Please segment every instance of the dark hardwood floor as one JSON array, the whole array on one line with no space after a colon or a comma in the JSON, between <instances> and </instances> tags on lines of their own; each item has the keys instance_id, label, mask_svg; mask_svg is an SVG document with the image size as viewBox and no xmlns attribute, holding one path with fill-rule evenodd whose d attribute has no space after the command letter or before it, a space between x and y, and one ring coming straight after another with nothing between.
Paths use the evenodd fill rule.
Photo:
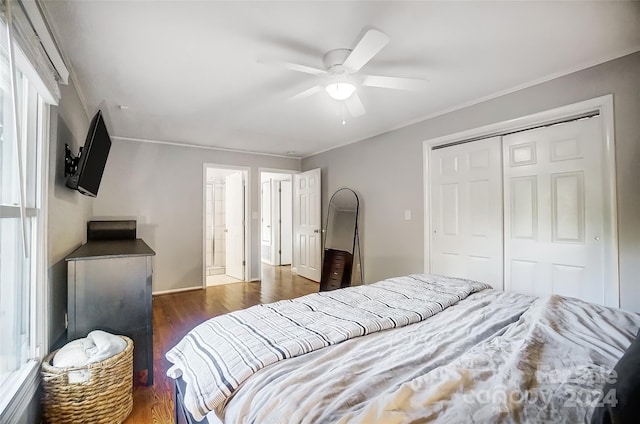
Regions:
<instances>
[{"instance_id":1,"label":"dark hardwood floor","mask_svg":"<svg viewBox=\"0 0 640 424\"><path fill-rule=\"evenodd\" d=\"M209 287L205 290L198 290L155 296L153 300L154 385L150 387L143 386L141 381L136 381L133 394L133 410L125 424L172 423L174 419L173 400L173 381L165 375L170 364L165 358L164 353L175 345L188 331L198 324L214 316L262 303L268 303L284 299L293 298L318 291L319 284L292 274L289 266L275 267L262 265L263 282L238 283Z\"/></svg>"}]
</instances>

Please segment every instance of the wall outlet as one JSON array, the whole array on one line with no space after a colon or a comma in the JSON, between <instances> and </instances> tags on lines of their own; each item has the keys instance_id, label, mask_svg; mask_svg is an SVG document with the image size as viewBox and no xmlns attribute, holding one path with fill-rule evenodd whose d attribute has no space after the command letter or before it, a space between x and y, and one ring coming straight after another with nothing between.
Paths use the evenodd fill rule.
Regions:
<instances>
[{"instance_id":1,"label":"wall outlet","mask_svg":"<svg viewBox=\"0 0 640 424\"><path fill-rule=\"evenodd\" d=\"M408 209L404 211L404 218L406 221L410 221L411 219L411 210Z\"/></svg>"}]
</instances>

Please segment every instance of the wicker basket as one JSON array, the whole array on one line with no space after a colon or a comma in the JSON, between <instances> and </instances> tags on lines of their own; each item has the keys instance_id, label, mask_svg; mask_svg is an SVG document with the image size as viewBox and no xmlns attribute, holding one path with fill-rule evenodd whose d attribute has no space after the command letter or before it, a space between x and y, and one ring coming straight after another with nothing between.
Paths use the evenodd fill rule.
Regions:
<instances>
[{"instance_id":1,"label":"wicker basket","mask_svg":"<svg viewBox=\"0 0 640 424\"><path fill-rule=\"evenodd\" d=\"M56 352L52 352L44 359L41 370L43 389L43 411L46 422L51 424L58 423L103 423L107 424L122 423L132 411L133 359L133 343L131 339L124 336L120 336L128 343L124 351L106 360L81 367L67 368L57 368L52 366L51 362ZM80 383L69 383L69 372L87 370L89 379Z\"/></svg>"}]
</instances>

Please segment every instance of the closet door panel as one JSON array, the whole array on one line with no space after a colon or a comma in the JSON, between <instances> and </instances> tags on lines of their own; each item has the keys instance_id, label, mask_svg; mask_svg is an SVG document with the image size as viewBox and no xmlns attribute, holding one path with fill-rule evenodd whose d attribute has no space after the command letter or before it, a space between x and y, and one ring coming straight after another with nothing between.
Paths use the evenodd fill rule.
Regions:
<instances>
[{"instance_id":1,"label":"closet door panel","mask_svg":"<svg viewBox=\"0 0 640 424\"><path fill-rule=\"evenodd\" d=\"M553 293L576 297L604 305L604 249L601 237L604 231L603 209L600 117L576 121L520 132L503 137L504 170L505 252L505 289L533 295L546 295Z\"/></svg>"},{"instance_id":2,"label":"closet door panel","mask_svg":"<svg viewBox=\"0 0 640 424\"><path fill-rule=\"evenodd\" d=\"M431 248L431 272L486 282L498 289L503 289L502 236L502 151L499 136L469 143L433 150L431 154L431 173L430 177L432 221Z\"/></svg>"}]
</instances>

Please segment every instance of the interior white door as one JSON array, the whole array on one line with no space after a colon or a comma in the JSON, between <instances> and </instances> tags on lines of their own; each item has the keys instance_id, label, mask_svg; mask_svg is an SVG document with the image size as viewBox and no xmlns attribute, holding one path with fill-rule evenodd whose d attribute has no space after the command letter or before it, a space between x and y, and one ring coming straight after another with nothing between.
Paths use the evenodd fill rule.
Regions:
<instances>
[{"instance_id":1,"label":"interior white door","mask_svg":"<svg viewBox=\"0 0 640 424\"><path fill-rule=\"evenodd\" d=\"M272 180L262 181L261 188L261 259L265 262L270 264L273 263L272 246Z\"/></svg>"},{"instance_id":2,"label":"interior white door","mask_svg":"<svg viewBox=\"0 0 640 424\"><path fill-rule=\"evenodd\" d=\"M280 265L287 265L292 263L292 185L291 181L280 181Z\"/></svg>"},{"instance_id":3,"label":"interior white door","mask_svg":"<svg viewBox=\"0 0 640 424\"><path fill-rule=\"evenodd\" d=\"M280 180L271 180L271 259L272 257L271 263L274 265L282 265L280 262L280 245L282 242L280 239L280 228L281 224L280 219Z\"/></svg>"},{"instance_id":4,"label":"interior white door","mask_svg":"<svg viewBox=\"0 0 640 424\"><path fill-rule=\"evenodd\" d=\"M244 213L244 184L242 172L236 172L225 177L225 244L226 255L225 260L226 274L237 279L244 280L244 224L245 220Z\"/></svg>"},{"instance_id":5,"label":"interior white door","mask_svg":"<svg viewBox=\"0 0 640 424\"><path fill-rule=\"evenodd\" d=\"M503 289L502 197L501 144L500 136L437 149L431 152L430 190L431 194L431 247L430 268L433 273L471 279L488 283L497 289Z\"/></svg>"},{"instance_id":6,"label":"interior white door","mask_svg":"<svg viewBox=\"0 0 640 424\"><path fill-rule=\"evenodd\" d=\"M293 224L294 240L293 244L294 260L294 265L298 274L306 278L319 282L321 278L321 200L321 169L316 169L294 175L293 216Z\"/></svg>"},{"instance_id":7,"label":"interior white door","mask_svg":"<svg viewBox=\"0 0 640 424\"><path fill-rule=\"evenodd\" d=\"M533 295L546 295L552 293L574 297L600 304L605 304L603 193L602 135L600 117L585 119L526 131L505 136L503 140L505 235L505 273L506 289Z\"/></svg>"},{"instance_id":8,"label":"interior white door","mask_svg":"<svg viewBox=\"0 0 640 424\"><path fill-rule=\"evenodd\" d=\"M280 180L272 180L270 192L271 194L271 237L272 241L271 246L271 252L270 254L272 259L271 263L274 265L281 265L280 260L280 246L281 242L280 237Z\"/></svg>"},{"instance_id":9,"label":"interior white door","mask_svg":"<svg viewBox=\"0 0 640 424\"><path fill-rule=\"evenodd\" d=\"M214 207L215 203L214 184L208 182L205 187L205 262L205 275L208 275L208 270L214 266L214 251L215 229L214 216L215 218L215 211Z\"/></svg>"}]
</instances>

